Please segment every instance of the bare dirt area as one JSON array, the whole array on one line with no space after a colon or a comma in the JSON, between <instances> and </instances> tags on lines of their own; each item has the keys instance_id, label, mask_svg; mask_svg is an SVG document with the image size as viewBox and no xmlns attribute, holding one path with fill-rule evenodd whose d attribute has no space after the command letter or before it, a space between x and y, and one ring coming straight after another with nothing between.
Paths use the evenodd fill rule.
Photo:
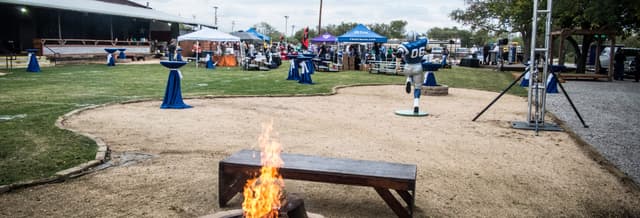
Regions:
<instances>
[{"instance_id":1,"label":"bare dirt area","mask_svg":"<svg viewBox=\"0 0 640 218\"><path fill-rule=\"evenodd\" d=\"M95 135L105 140L110 147L115 162L126 163L64 182L23 189L0 195L0 216L7 217L195 217L240 207L240 198L236 196L225 209L217 206L218 161L242 149L256 149L262 123L272 120L285 152L321 156L417 164L416 217L545 217L636 216L640 214L640 192L625 184L586 154L585 149L565 132L543 132L537 137L533 132L511 129L509 121L525 119L526 99L506 95L476 122L470 120L498 93L450 88L448 96L423 96L421 105L430 115L426 117L401 117L392 113L398 109L410 109L413 95L405 95L403 86L369 86L340 89L337 95L312 97L260 97L195 99L185 100L195 108L183 110L161 110L159 101L112 105L83 112L65 122L65 126ZM285 179L287 192L297 193L304 197L306 210L329 217L395 217L393 212L372 188L289 180ZM135 153L149 154L145 160L127 161L122 158Z\"/></svg>"}]
</instances>

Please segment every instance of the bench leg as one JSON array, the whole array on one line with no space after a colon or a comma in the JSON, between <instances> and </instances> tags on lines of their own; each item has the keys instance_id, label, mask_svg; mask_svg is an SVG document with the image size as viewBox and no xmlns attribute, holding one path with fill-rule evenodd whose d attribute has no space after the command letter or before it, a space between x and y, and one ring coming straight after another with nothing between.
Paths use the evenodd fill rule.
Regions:
<instances>
[{"instance_id":1,"label":"bench leg","mask_svg":"<svg viewBox=\"0 0 640 218\"><path fill-rule=\"evenodd\" d=\"M224 174L224 166L220 165L219 168L219 182L218 180L219 186L218 194L219 200L219 206L222 207L226 206L226 203L234 197L238 193L242 191L246 181L248 178L241 173L239 174Z\"/></svg>"},{"instance_id":2,"label":"bench leg","mask_svg":"<svg viewBox=\"0 0 640 218\"><path fill-rule=\"evenodd\" d=\"M411 194L409 191L397 190L396 191L402 198L406 203L408 206L409 213L412 215L413 214L414 204L415 197L414 196L414 192L413 190Z\"/></svg>"},{"instance_id":3,"label":"bench leg","mask_svg":"<svg viewBox=\"0 0 640 218\"><path fill-rule=\"evenodd\" d=\"M393 195L389 190L381 188L375 188L376 192L380 195L390 208L395 212L397 216L403 218L408 217L412 217L411 211L406 210L398 200Z\"/></svg>"}]
</instances>

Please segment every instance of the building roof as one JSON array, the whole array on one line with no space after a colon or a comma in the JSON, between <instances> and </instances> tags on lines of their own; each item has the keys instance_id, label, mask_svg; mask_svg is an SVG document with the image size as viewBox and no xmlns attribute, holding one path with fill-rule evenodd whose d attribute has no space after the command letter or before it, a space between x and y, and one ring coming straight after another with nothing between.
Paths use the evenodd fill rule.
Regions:
<instances>
[{"instance_id":1,"label":"building roof","mask_svg":"<svg viewBox=\"0 0 640 218\"><path fill-rule=\"evenodd\" d=\"M240 38L220 31L214 29L206 28L202 28L204 29L198 31L182 35L177 37L178 42L179 41L185 41L189 40L196 41L202 40L203 41L240 41Z\"/></svg>"},{"instance_id":2,"label":"building roof","mask_svg":"<svg viewBox=\"0 0 640 218\"><path fill-rule=\"evenodd\" d=\"M49 8L81 12L121 16L135 18L140 18L160 21L181 23L188 24L198 24L206 26L214 26L213 23L193 19L185 18L159 11L151 9L126 5L93 0L0 0L0 3L4 3L27 6Z\"/></svg>"}]
</instances>

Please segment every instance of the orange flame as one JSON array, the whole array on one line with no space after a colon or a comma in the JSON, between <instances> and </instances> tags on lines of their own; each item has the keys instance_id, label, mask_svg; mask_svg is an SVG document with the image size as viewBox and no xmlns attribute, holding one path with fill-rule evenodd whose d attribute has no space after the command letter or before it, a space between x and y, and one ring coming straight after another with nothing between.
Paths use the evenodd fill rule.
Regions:
<instances>
[{"instance_id":1,"label":"orange flame","mask_svg":"<svg viewBox=\"0 0 640 218\"><path fill-rule=\"evenodd\" d=\"M278 211L281 206L280 199L282 195L282 190L284 183L282 176L278 172L278 168L282 166L283 162L280 156L282 149L280 144L272 134L272 130L273 120L267 125L263 125L263 131L259 138L259 144L261 148L261 168L259 177L247 180L243 193L244 197L244 201L242 205L245 217L250 218L265 218L278 217Z\"/></svg>"}]
</instances>

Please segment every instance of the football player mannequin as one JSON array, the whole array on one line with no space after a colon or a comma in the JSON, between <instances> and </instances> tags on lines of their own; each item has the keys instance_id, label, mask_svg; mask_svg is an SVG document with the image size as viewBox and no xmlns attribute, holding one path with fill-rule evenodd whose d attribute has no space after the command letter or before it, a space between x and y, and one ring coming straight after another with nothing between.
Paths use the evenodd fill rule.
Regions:
<instances>
[{"instance_id":1,"label":"football player mannequin","mask_svg":"<svg viewBox=\"0 0 640 218\"><path fill-rule=\"evenodd\" d=\"M419 113L419 101L421 94L421 89L424 78L424 72L422 66L422 62L423 58L426 54L425 50L429 40L425 37L420 37L415 41L404 43L400 45L396 53L396 57L400 57L405 63L404 69L403 73L407 76L406 83L405 91L409 94L411 93L411 89L413 84L414 100L413 107L413 111L415 114Z\"/></svg>"}]
</instances>

